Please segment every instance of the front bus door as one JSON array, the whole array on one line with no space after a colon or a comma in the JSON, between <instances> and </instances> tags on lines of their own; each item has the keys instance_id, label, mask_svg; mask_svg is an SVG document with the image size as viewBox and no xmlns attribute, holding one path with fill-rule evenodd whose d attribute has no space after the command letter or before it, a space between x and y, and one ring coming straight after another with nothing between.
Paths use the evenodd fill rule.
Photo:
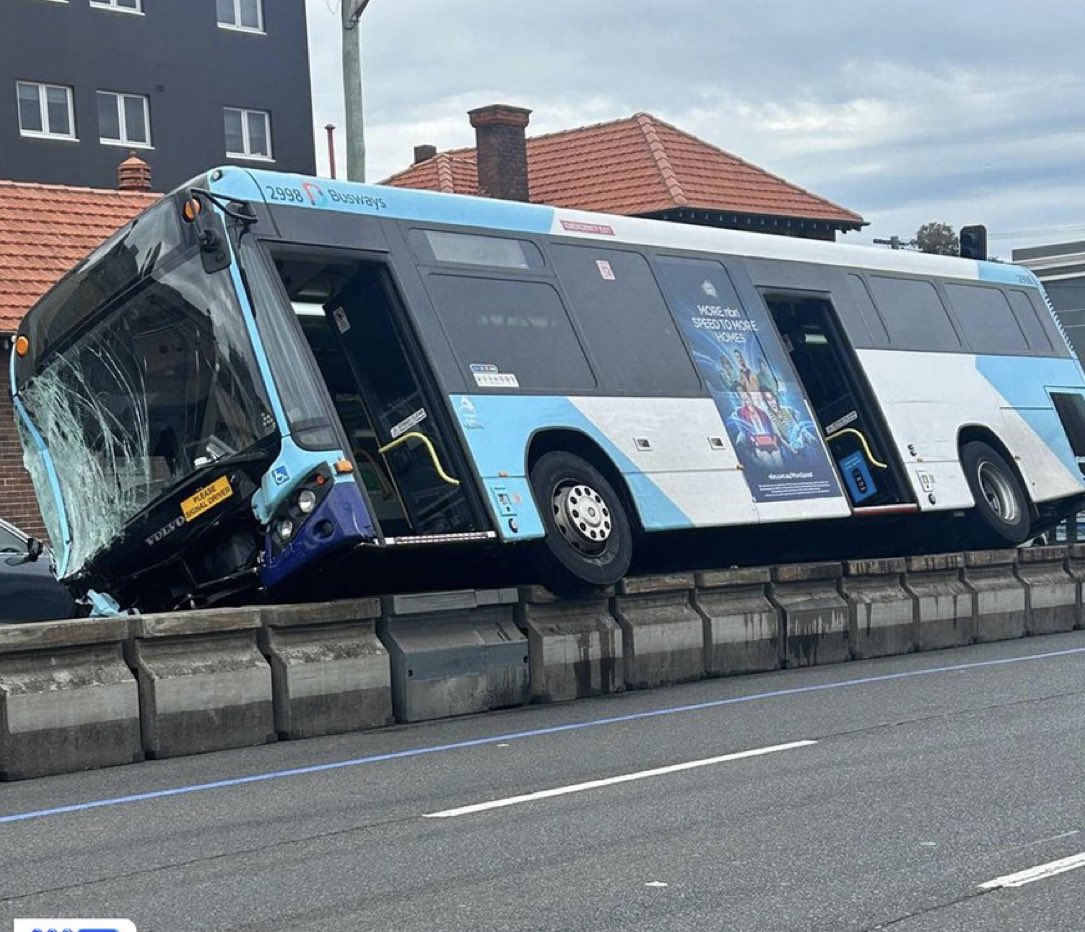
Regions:
<instances>
[{"instance_id":1,"label":"front bus door","mask_svg":"<svg viewBox=\"0 0 1085 932\"><path fill-rule=\"evenodd\" d=\"M824 296L767 293L764 298L820 425L824 439L843 480L855 512L892 512L916 509L893 455L888 433L856 358L841 329L831 302Z\"/></svg>"},{"instance_id":2,"label":"front bus door","mask_svg":"<svg viewBox=\"0 0 1085 932\"><path fill-rule=\"evenodd\" d=\"M443 405L425 377L420 354L407 328L398 296L387 270L379 264L364 264L350 283L323 306L355 381L368 424L370 441L362 447L355 441L354 455L364 476L367 470L377 470L379 483L398 499L397 518L380 520L387 542L418 542L447 535L486 536L478 496L473 492L463 458L449 439L450 429Z\"/></svg>"}]
</instances>

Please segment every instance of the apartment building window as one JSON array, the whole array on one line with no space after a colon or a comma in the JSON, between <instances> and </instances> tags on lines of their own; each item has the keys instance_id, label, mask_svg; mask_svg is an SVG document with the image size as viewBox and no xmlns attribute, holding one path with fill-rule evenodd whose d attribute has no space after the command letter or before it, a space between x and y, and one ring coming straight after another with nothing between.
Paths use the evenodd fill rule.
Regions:
<instances>
[{"instance_id":1,"label":"apartment building window","mask_svg":"<svg viewBox=\"0 0 1085 932\"><path fill-rule=\"evenodd\" d=\"M224 108L227 157L272 160L270 122L270 114L264 111L235 108Z\"/></svg>"},{"instance_id":2,"label":"apartment building window","mask_svg":"<svg viewBox=\"0 0 1085 932\"><path fill-rule=\"evenodd\" d=\"M20 132L24 136L66 139L75 139L74 113L72 89L66 86L18 81L17 92Z\"/></svg>"},{"instance_id":3,"label":"apartment building window","mask_svg":"<svg viewBox=\"0 0 1085 932\"><path fill-rule=\"evenodd\" d=\"M100 142L107 144L120 144L145 147L151 147L149 119L149 102L146 96L103 91L97 91L97 98Z\"/></svg>"},{"instance_id":4,"label":"apartment building window","mask_svg":"<svg viewBox=\"0 0 1085 932\"><path fill-rule=\"evenodd\" d=\"M90 6L132 13L142 14L142 0L90 0Z\"/></svg>"},{"instance_id":5,"label":"apartment building window","mask_svg":"<svg viewBox=\"0 0 1085 932\"><path fill-rule=\"evenodd\" d=\"M262 0L217 0L217 20L220 27L253 32L263 32Z\"/></svg>"}]
</instances>

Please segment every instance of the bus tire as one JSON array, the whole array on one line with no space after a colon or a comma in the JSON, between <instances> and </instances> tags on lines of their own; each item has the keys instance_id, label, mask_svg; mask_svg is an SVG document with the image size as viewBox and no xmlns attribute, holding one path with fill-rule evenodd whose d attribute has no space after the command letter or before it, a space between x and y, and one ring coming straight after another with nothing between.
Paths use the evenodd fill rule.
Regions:
<instances>
[{"instance_id":1,"label":"bus tire","mask_svg":"<svg viewBox=\"0 0 1085 932\"><path fill-rule=\"evenodd\" d=\"M1029 502L1023 486L1015 471L1000 453L983 441L969 441L961 447L961 463L976 504L967 517L969 542L974 546L985 547L1017 546L1028 540L1030 531Z\"/></svg>"},{"instance_id":2,"label":"bus tire","mask_svg":"<svg viewBox=\"0 0 1085 932\"><path fill-rule=\"evenodd\" d=\"M560 450L543 454L530 470L530 480L546 535L536 549L537 564L544 584L558 595L577 596L614 584L627 573L632 557L632 530L620 497L609 481L594 466L577 456Z\"/></svg>"}]
</instances>

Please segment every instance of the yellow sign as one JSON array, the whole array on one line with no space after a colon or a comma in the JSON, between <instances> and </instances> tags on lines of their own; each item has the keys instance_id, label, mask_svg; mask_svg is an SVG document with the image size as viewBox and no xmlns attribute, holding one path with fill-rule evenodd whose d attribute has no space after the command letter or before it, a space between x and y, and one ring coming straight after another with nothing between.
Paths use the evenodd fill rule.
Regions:
<instances>
[{"instance_id":1,"label":"yellow sign","mask_svg":"<svg viewBox=\"0 0 1085 932\"><path fill-rule=\"evenodd\" d=\"M181 510L187 523L217 505L231 496L233 492L227 477L223 476L211 484L200 489L192 496L181 502Z\"/></svg>"}]
</instances>

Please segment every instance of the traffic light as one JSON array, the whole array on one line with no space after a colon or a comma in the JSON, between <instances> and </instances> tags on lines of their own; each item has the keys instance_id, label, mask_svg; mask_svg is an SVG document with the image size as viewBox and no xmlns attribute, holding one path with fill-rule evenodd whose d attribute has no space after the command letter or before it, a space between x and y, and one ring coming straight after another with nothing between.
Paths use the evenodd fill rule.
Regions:
<instances>
[{"instance_id":1,"label":"traffic light","mask_svg":"<svg viewBox=\"0 0 1085 932\"><path fill-rule=\"evenodd\" d=\"M978 260L984 260L988 259L987 246L987 231L985 225L973 225L962 227L959 234L960 246L960 257Z\"/></svg>"}]
</instances>

